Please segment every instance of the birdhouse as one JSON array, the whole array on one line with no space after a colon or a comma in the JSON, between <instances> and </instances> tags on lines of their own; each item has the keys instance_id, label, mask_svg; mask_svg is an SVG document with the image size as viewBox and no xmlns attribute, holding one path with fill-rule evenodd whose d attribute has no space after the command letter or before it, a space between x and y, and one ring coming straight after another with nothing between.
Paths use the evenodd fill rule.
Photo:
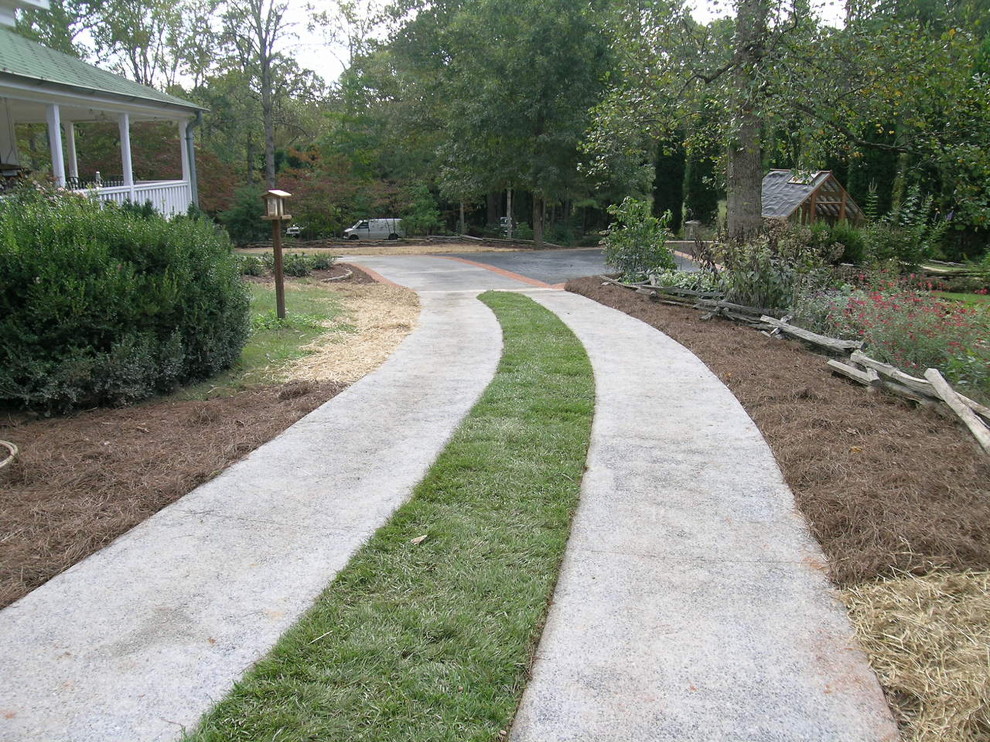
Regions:
<instances>
[{"instance_id":1,"label":"birdhouse","mask_svg":"<svg viewBox=\"0 0 990 742\"><path fill-rule=\"evenodd\" d=\"M285 199L291 197L290 193L280 190L268 190L262 197L265 202L265 214L262 218L266 220L276 221L287 220L291 219L291 215L285 213Z\"/></svg>"}]
</instances>

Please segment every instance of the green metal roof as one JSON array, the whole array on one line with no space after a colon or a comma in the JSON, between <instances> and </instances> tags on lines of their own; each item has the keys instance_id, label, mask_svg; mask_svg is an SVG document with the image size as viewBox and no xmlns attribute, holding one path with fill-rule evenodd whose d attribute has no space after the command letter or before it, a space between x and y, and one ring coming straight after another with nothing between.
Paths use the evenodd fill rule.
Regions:
<instances>
[{"instance_id":1,"label":"green metal roof","mask_svg":"<svg viewBox=\"0 0 990 742\"><path fill-rule=\"evenodd\" d=\"M0 27L0 72L20 78L29 83L55 84L87 92L95 91L115 97L190 110L206 110L201 106L161 92L86 63L67 54L49 49L6 28Z\"/></svg>"}]
</instances>

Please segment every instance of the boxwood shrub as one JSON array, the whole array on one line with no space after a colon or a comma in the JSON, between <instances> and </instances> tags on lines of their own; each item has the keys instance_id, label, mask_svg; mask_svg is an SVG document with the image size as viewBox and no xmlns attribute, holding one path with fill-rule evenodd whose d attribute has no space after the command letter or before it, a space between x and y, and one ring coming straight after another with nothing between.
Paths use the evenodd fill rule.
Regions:
<instances>
[{"instance_id":1,"label":"boxwood shrub","mask_svg":"<svg viewBox=\"0 0 990 742\"><path fill-rule=\"evenodd\" d=\"M231 366L238 359L248 333L248 299L227 236L205 220L181 217L169 221L110 204L102 205L79 195L27 188L0 202L0 403L58 411L85 406L127 404L212 375Z\"/></svg>"}]
</instances>

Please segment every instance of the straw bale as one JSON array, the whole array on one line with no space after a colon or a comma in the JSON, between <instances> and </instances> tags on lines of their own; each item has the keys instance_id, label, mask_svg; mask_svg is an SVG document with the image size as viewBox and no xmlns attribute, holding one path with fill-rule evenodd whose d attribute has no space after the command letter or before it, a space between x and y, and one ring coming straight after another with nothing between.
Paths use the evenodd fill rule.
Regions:
<instances>
[{"instance_id":1,"label":"straw bale","mask_svg":"<svg viewBox=\"0 0 990 742\"><path fill-rule=\"evenodd\" d=\"M990 740L990 571L939 572L921 576L902 576L845 588L839 592L900 724L906 742L946 742Z\"/></svg>"}]
</instances>

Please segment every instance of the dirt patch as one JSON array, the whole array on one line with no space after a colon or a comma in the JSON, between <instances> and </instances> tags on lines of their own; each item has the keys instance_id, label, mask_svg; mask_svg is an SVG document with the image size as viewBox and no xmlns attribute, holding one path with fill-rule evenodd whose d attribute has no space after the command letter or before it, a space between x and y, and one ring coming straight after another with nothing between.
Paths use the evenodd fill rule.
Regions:
<instances>
[{"instance_id":1,"label":"dirt patch","mask_svg":"<svg viewBox=\"0 0 990 742\"><path fill-rule=\"evenodd\" d=\"M702 321L698 311L651 303L647 298L589 277L568 284L568 289L630 314L665 332L700 357L740 400L767 439L811 529L827 554L833 579L843 586L882 576L907 573L924 574L936 568L987 570L990 566L990 465L969 434L954 420L881 393L872 393L830 374L821 356L809 352L796 342L771 339L748 328L722 320Z\"/></svg>"},{"instance_id":2,"label":"dirt patch","mask_svg":"<svg viewBox=\"0 0 990 742\"><path fill-rule=\"evenodd\" d=\"M369 275L359 267L346 263L337 263L327 270L314 270L311 276L315 279L334 284L373 284L377 282Z\"/></svg>"},{"instance_id":3,"label":"dirt patch","mask_svg":"<svg viewBox=\"0 0 990 742\"><path fill-rule=\"evenodd\" d=\"M63 418L45 420L9 415L0 422L0 438L15 442L21 450L17 460L0 471L0 607L8 604L100 548L230 465L345 388L341 383L298 382L288 385L261 388L207 401L155 402L124 409L98 409Z\"/></svg>"},{"instance_id":4,"label":"dirt patch","mask_svg":"<svg viewBox=\"0 0 990 742\"><path fill-rule=\"evenodd\" d=\"M356 266L345 263L335 263L330 269L313 270L307 278L333 284L367 284L376 283L375 279ZM246 282L258 284L272 284L274 279L271 275L254 276L245 275L241 277ZM291 282L295 277L285 276L286 282Z\"/></svg>"}]
</instances>

